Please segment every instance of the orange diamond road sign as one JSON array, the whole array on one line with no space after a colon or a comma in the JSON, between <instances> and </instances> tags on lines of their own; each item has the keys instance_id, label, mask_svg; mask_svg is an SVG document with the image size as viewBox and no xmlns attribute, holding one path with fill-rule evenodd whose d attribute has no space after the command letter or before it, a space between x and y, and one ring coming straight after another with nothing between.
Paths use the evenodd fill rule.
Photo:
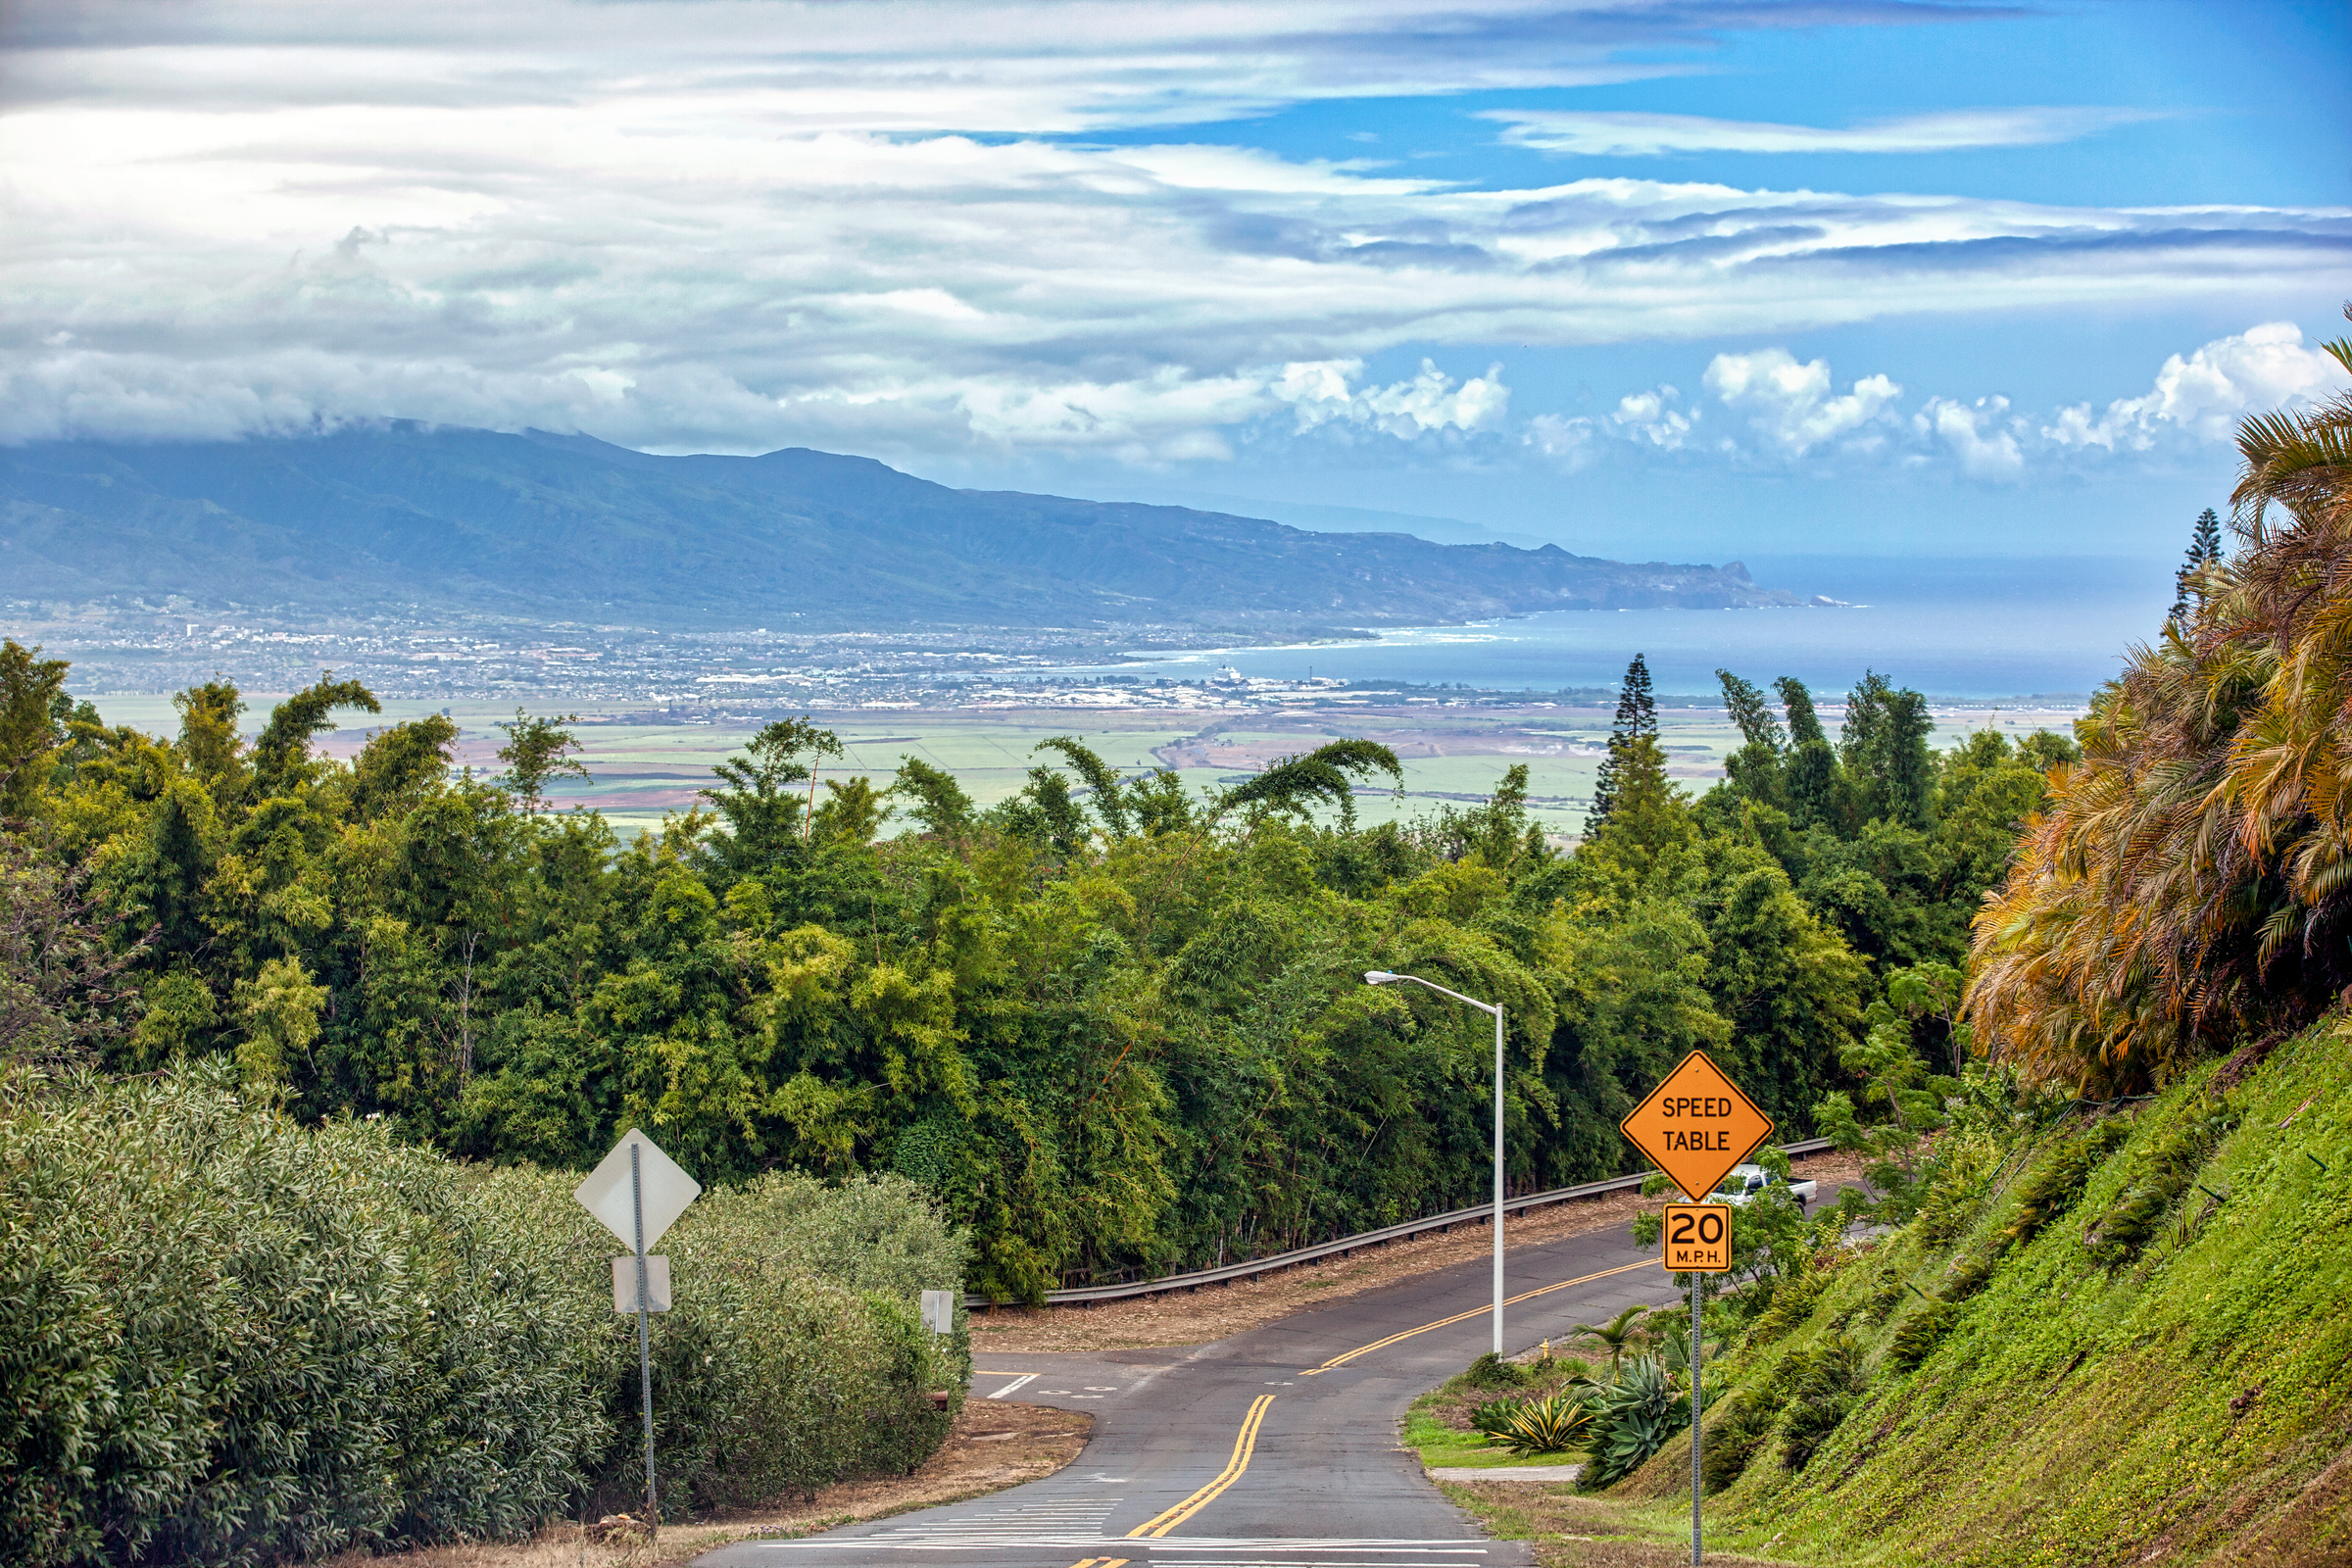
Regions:
<instances>
[{"instance_id":1,"label":"orange diamond road sign","mask_svg":"<svg viewBox=\"0 0 2352 1568\"><path fill-rule=\"evenodd\" d=\"M1774 1123L1701 1052L1693 1051L1666 1076L1656 1089L1621 1120L1621 1131L1695 1202L1712 1193L1723 1178L1774 1131Z\"/></svg>"},{"instance_id":2,"label":"orange diamond road sign","mask_svg":"<svg viewBox=\"0 0 2352 1568\"><path fill-rule=\"evenodd\" d=\"M1669 1203L1663 1207L1663 1267L1670 1272L1723 1272L1732 1268L1731 1207L1718 1203Z\"/></svg>"}]
</instances>

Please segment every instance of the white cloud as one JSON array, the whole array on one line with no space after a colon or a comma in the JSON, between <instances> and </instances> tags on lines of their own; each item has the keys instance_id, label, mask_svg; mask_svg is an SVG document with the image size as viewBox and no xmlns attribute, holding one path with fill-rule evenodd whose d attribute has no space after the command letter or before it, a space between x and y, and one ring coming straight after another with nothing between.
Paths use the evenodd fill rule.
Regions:
<instances>
[{"instance_id":1,"label":"white cloud","mask_svg":"<svg viewBox=\"0 0 2352 1568\"><path fill-rule=\"evenodd\" d=\"M1592 461L1595 455L1596 432L1593 421L1588 417L1542 414L1529 420L1522 442L1545 457L1561 464L1572 471Z\"/></svg>"},{"instance_id":2,"label":"white cloud","mask_svg":"<svg viewBox=\"0 0 2352 1568\"><path fill-rule=\"evenodd\" d=\"M1253 439L1511 439L1515 428L1547 457L1621 438L1671 451L1692 438L1692 403L1516 428L1500 373L1364 386L1358 367L1383 353L1788 334L1897 316L2171 302L2295 288L2343 262L2348 216L2328 210L2130 211L1919 194L1866 196L1617 178L1500 190L1226 146L1054 141L1048 133L1190 122L1321 98L1493 90L1658 73L1621 59L1712 37L1721 7L1678 0L1597 11L1562 0L1271 0L1267 3L808 5L776 0L404 5L24 0L0 8L10 107L0 124L0 441L85 434L229 434L385 415L508 428L543 424L651 448L758 450L805 441L896 455L1057 447L1167 463ZM1820 454L1879 428L1859 383L1801 408L1742 406L1776 451ZM1812 22L1879 18L1877 0L1810 0Z\"/></svg>"},{"instance_id":3,"label":"white cloud","mask_svg":"<svg viewBox=\"0 0 2352 1568\"><path fill-rule=\"evenodd\" d=\"M1945 397L1932 397L1912 421L1916 432L1935 438L1955 457L1962 472L1971 478L2004 480L2020 477L2025 469L2025 456L2019 441L2026 422L2009 416L2009 399L1995 395L1965 404Z\"/></svg>"},{"instance_id":4,"label":"white cloud","mask_svg":"<svg viewBox=\"0 0 2352 1568\"><path fill-rule=\"evenodd\" d=\"M2088 402L2061 409L2041 436L2062 447L2145 451L2173 433L2207 442L2229 438L2241 416L2290 403L2314 399L2345 387L2345 370L2322 349L2304 347L2302 331L2294 322L2273 321L2204 344L2185 358L2174 353L2159 369L2148 393L2111 402L2103 415L2095 415Z\"/></svg>"},{"instance_id":5,"label":"white cloud","mask_svg":"<svg viewBox=\"0 0 2352 1568\"><path fill-rule=\"evenodd\" d=\"M1941 469L1967 479L2002 483L2169 443L2185 453L2230 442L2243 414L2341 393L2352 380L2326 351L2307 346L2295 324L2273 321L2168 358L2144 395L2111 401L2102 416L2087 401L2036 417L2014 410L2009 397L1929 395L1906 413L1903 387L1882 372L1864 376L1837 394L1830 364L1822 359L1801 362L1783 347L1714 355L1701 381L1719 405L1743 417L1737 426L1714 425L1715 440L1700 442L1703 406L1685 406L1672 384L1628 394L1602 418L1541 414L1529 421L1524 444L1574 468L1618 453L1683 453L1686 461L1722 461L1745 466L1791 466L1854 474Z\"/></svg>"},{"instance_id":6,"label":"white cloud","mask_svg":"<svg viewBox=\"0 0 2352 1568\"><path fill-rule=\"evenodd\" d=\"M1748 354L1718 354L1704 372L1703 385L1728 407L1748 415L1748 422L1786 456L1801 457L1815 447L1860 430L1901 396L1902 388L1882 373L1856 380L1848 393L1833 397L1829 364L1818 359L1800 365L1787 350L1775 348Z\"/></svg>"},{"instance_id":7,"label":"white cloud","mask_svg":"<svg viewBox=\"0 0 2352 1568\"><path fill-rule=\"evenodd\" d=\"M1502 142L1565 156L1634 157L1704 152L1758 154L1896 154L2039 145L2071 140L2121 124L2161 118L2152 112L2099 108L2011 108L1945 111L1889 119L1842 128L1632 112L1498 110L1481 112L1480 118L1503 123Z\"/></svg>"},{"instance_id":8,"label":"white cloud","mask_svg":"<svg viewBox=\"0 0 2352 1568\"><path fill-rule=\"evenodd\" d=\"M1465 433L1497 427L1507 415L1509 391L1501 380L1501 366L1494 366L1484 374L1456 383L1426 359L1414 379L1378 388L1352 389L1349 384L1363 369L1359 361L1297 363L1285 367L1271 387L1274 395L1295 408L1298 429L1304 431L1335 423L1365 426L1401 439L1448 429Z\"/></svg>"},{"instance_id":9,"label":"white cloud","mask_svg":"<svg viewBox=\"0 0 2352 1568\"><path fill-rule=\"evenodd\" d=\"M1593 14L1578 0L902 0L882 5L807 0L416 0L392 8L280 0L15 0L0 12L0 38L24 63L10 74L13 101L59 103L103 96L157 109L237 102L269 107L369 105L446 114L475 107L495 113L621 98L694 100L765 135L828 127L900 132L954 130L1034 134L1226 121L1327 98L1423 96L1613 83L1687 73L1690 67L1652 63L1657 51L1709 42L1724 26L1717 7L1694 0L1649 0L1638 14ZM1879 0L1813 0L1812 23L1885 21Z\"/></svg>"},{"instance_id":10,"label":"white cloud","mask_svg":"<svg viewBox=\"0 0 2352 1568\"><path fill-rule=\"evenodd\" d=\"M1623 396L1609 420L1626 438L1665 451L1678 451L1688 443L1704 411L1677 407L1681 395L1676 387L1664 383L1654 389Z\"/></svg>"}]
</instances>

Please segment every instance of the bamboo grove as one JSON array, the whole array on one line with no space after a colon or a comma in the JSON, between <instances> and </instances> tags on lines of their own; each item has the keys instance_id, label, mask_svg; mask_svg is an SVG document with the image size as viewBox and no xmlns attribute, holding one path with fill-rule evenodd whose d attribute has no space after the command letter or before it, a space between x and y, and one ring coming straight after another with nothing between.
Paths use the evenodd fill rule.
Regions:
<instances>
[{"instance_id":1,"label":"bamboo grove","mask_svg":"<svg viewBox=\"0 0 2352 1568\"><path fill-rule=\"evenodd\" d=\"M1976 922L1968 1009L1985 1045L2034 1075L2076 1081L2088 1093L2132 1090L2159 1083L2213 1042L2294 1029L2330 1005L2352 982L2352 393L2311 407L2260 415L2241 424L2231 553L2209 526L2192 549L2176 612L2154 644L2135 648L2079 726L2082 763L2053 774L2050 806L2028 825L2015 868ZM2352 372L2352 339L2323 346Z\"/></svg>"},{"instance_id":2,"label":"bamboo grove","mask_svg":"<svg viewBox=\"0 0 2352 1568\"><path fill-rule=\"evenodd\" d=\"M68 667L11 643L0 656L7 894L5 1050L16 1062L76 1058L118 1075L217 1057L301 1119L382 1118L400 1138L478 1161L578 1168L639 1122L708 1184L790 1169L824 1178L892 1171L917 1182L972 1239L974 1288L1017 1299L1068 1281L1235 1259L1474 1200L1488 1134L1491 1037L1465 1008L1359 982L1372 967L1423 973L1508 1006L1508 1165L1523 1190L1625 1169L1618 1115L1688 1049L1708 1047L1793 1136L1827 1094L1861 1083L1848 1061L1868 1028L1895 1018L1940 1054L1949 1009L1889 1003L1888 982L1956 972L1969 917L2066 743L2041 735L2022 753L1989 732L1937 756L1920 698L1870 676L1833 740L1794 681L1771 705L1745 680L1722 677L1747 739L1729 780L1695 802L1670 781L1639 666L1612 745L1606 812L1572 853L1531 828L1516 768L1483 806L1367 827L1354 803L1394 781L1395 757L1367 742L1338 741L1219 793L1188 792L1171 773L1121 776L1074 739L1051 741L1018 797L979 810L954 777L909 758L892 780L829 779L808 810L810 771L838 743L805 720L773 723L712 778L702 808L625 842L594 811L549 809L544 789L569 751L560 722L517 718L496 778L454 774L447 718L383 726L348 763L318 754L318 736L377 705L363 687L330 679L279 703L248 740L236 690L220 681L181 694L176 737L107 725L68 694Z\"/></svg>"}]
</instances>

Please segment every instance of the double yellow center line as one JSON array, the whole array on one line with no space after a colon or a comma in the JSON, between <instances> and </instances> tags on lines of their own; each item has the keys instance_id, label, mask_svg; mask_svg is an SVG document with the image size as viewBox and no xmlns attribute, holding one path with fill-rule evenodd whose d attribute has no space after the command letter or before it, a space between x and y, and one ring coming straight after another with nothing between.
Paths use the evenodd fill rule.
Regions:
<instances>
[{"instance_id":1,"label":"double yellow center line","mask_svg":"<svg viewBox=\"0 0 2352 1568\"><path fill-rule=\"evenodd\" d=\"M1258 1433L1275 1395L1262 1395L1253 1399L1237 1436L1233 1451L1222 1471L1191 1495L1127 1533L1129 1539L1165 1537L1227 1491L1241 1478L1250 1462ZM1310 1376L1345 1365L1363 1355L1422 1334L1479 1317L1493 1309L1484 1306L1391 1335L1334 1357L1299 1375ZM1506 1306L1615 1275L1656 1266L1656 1259L1644 1259L1528 1291L1506 1298ZM1129 1558L1087 1557L1071 1568L1126 1568Z\"/></svg>"},{"instance_id":2,"label":"double yellow center line","mask_svg":"<svg viewBox=\"0 0 2352 1568\"><path fill-rule=\"evenodd\" d=\"M1215 1499L1238 1481L1249 1466L1265 1414L1276 1396L1263 1394L1253 1400L1239 1431L1233 1451L1221 1473L1182 1501L1128 1532L1129 1538L1163 1537Z\"/></svg>"},{"instance_id":3,"label":"double yellow center line","mask_svg":"<svg viewBox=\"0 0 2352 1568\"><path fill-rule=\"evenodd\" d=\"M1241 1478L1250 1462L1259 1429L1276 1395L1262 1395L1253 1399L1240 1428L1231 1456L1219 1474L1186 1498L1127 1533L1130 1539L1164 1537L1218 1497ZM1071 1568L1124 1568L1131 1558L1088 1557L1075 1564Z\"/></svg>"},{"instance_id":4,"label":"double yellow center line","mask_svg":"<svg viewBox=\"0 0 2352 1568\"><path fill-rule=\"evenodd\" d=\"M1492 1306L1482 1306L1449 1317L1403 1331L1346 1352L1300 1374L1309 1377L1344 1365L1358 1357L1422 1334L1483 1316L1492 1311ZM1617 1274L1657 1266L1656 1259L1645 1259L1529 1291L1506 1298L1504 1305L1510 1305Z\"/></svg>"}]
</instances>

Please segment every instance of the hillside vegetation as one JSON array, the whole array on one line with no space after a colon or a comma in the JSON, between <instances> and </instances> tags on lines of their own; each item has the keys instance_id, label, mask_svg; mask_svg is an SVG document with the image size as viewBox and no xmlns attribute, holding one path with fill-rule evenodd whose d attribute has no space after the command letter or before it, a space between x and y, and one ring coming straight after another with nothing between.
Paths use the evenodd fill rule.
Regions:
<instances>
[{"instance_id":1,"label":"hillside vegetation","mask_svg":"<svg viewBox=\"0 0 2352 1568\"><path fill-rule=\"evenodd\" d=\"M1923 1163L1928 1174L1917 1217L1872 1247L1790 1249L1724 1367L1739 1392L1709 1416L1710 1469L1736 1541L1820 1561L1964 1564L2163 1562L2315 1565L2352 1560L2352 1027L2344 1012L2352 835L2352 394L2311 409L2251 417L2241 428L2234 551L2201 528L2173 617L2079 723L2082 761L2052 771L2048 808L2028 822L2016 862L1978 919L1963 1017L1994 1066L1973 1068ZM2352 371L2352 339L2327 346Z\"/></svg>"},{"instance_id":2,"label":"hillside vegetation","mask_svg":"<svg viewBox=\"0 0 2352 1568\"><path fill-rule=\"evenodd\" d=\"M2289 1042L2199 1067L2152 1102L2063 1108L2051 1126L2013 1138L1984 1127L1951 1151L1924 1216L1874 1246L1826 1255L1780 1288L1810 1310L1764 1314L1717 1367L1707 1422L1710 1538L1728 1548L1829 1564L2075 1565L2144 1562L2319 1566L2352 1554L2352 1083L2343 1071L2352 1025L2332 1018ZM1673 1444L1627 1492L1687 1499L1688 1447Z\"/></svg>"}]
</instances>

